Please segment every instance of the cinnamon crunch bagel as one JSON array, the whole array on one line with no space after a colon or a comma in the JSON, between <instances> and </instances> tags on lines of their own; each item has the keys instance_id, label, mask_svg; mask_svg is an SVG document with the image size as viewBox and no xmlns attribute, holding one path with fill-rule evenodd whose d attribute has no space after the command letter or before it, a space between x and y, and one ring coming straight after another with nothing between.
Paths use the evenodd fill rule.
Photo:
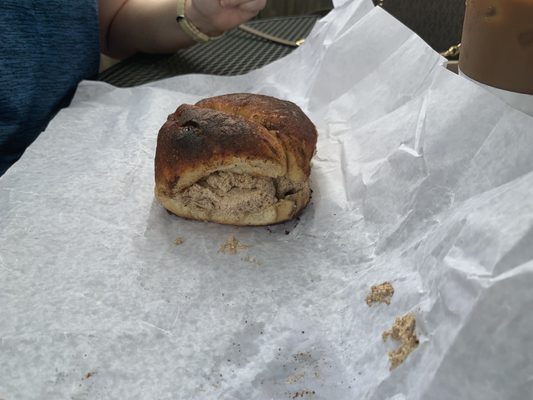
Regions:
<instances>
[{"instance_id":1,"label":"cinnamon crunch bagel","mask_svg":"<svg viewBox=\"0 0 533 400\"><path fill-rule=\"evenodd\" d=\"M266 225L282 222L292 218L308 204L310 197L309 177L310 173L310 162L316 147L317 135L316 128L298 106L293 103L262 95L250 94L229 94L201 100L194 105L181 105L167 120L159 131L155 159L155 196L166 209L180 217L235 225Z\"/></svg>"}]
</instances>

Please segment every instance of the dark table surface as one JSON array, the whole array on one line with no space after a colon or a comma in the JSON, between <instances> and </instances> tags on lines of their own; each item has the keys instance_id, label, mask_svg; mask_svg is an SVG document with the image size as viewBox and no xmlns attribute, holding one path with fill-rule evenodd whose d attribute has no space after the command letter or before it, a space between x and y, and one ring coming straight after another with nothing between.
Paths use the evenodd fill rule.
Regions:
<instances>
[{"instance_id":1,"label":"dark table surface","mask_svg":"<svg viewBox=\"0 0 533 400\"><path fill-rule=\"evenodd\" d=\"M221 39L203 44L199 44L171 55L154 55L140 54L123 61L104 71L98 76L99 80L121 87L131 87L157 80L183 74L197 73L219 75L239 75L260 67L276 60L290 53L295 48L279 44L236 29L228 33ZM320 15L296 16L250 21L247 25L269 34L293 41L307 37Z\"/></svg>"}]
</instances>

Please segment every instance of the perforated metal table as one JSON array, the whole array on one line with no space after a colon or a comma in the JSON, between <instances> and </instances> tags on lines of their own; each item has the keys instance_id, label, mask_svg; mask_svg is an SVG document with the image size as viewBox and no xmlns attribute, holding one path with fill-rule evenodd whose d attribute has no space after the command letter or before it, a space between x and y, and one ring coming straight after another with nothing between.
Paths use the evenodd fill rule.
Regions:
<instances>
[{"instance_id":1,"label":"perforated metal table","mask_svg":"<svg viewBox=\"0 0 533 400\"><path fill-rule=\"evenodd\" d=\"M192 73L198 73L220 75L236 75L245 73L274 61L290 53L295 48L266 40L239 30L233 30L225 35L222 39L204 44L200 44L167 56L139 54L121 62L103 72L98 76L99 80L121 87L130 87L177 75ZM289 40L298 40L307 36L318 19L320 15L308 15L310 16L285 17L251 21L247 25L264 32Z\"/></svg>"}]
</instances>

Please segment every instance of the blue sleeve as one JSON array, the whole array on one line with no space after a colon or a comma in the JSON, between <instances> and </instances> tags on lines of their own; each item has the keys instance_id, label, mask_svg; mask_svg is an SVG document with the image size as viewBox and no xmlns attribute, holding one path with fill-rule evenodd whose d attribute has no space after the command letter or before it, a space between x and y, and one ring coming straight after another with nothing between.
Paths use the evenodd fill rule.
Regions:
<instances>
[{"instance_id":1,"label":"blue sleeve","mask_svg":"<svg viewBox=\"0 0 533 400\"><path fill-rule=\"evenodd\" d=\"M49 0L45 1L17 0L0 0L0 176L22 155L25 150L45 128L49 121L60 108L68 104L78 83L83 79L89 79L97 74L99 62L99 42L97 4L96 0Z\"/></svg>"}]
</instances>

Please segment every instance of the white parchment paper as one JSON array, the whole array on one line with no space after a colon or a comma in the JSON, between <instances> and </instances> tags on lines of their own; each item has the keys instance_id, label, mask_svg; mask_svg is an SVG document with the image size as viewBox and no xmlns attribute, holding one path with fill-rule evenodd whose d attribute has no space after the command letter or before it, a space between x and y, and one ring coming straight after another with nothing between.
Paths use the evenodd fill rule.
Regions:
<instances>
[{"instance_id":1,"label":"white parchment paper","mask_svg":"<svg viewBox=\"0 0 533 400\"><path fill-rule=\"evenodd\" d=\"M475 84L444 69L444 60L408 29L368 0L336 1L337 8L317 24L306 44L285 58L262 69L239 77L183 76L131 89L120 89L98 82L82 82L70 107L60 112L20 161L0 179L0 399L28 399L530 399L533 392L533 118L511 108ZM268 228L239 228L183 220L166 213L153 199L153 162L157 133L166 118L179 104L218 94L242 91L273 95L297 102L318 126L319 142L312 173L313 199L299 220ZM397 370L390 371L387 353L396 343L382 341L381 335L401 314L415 313L420 345ZM396 289L391 304L368 307L365 300L371 286L389 280ZM248 247L233 255L217 251L231 234ZM178 236L185 240L179 247L174 242Z\"/></svg>"}]
</instances>

